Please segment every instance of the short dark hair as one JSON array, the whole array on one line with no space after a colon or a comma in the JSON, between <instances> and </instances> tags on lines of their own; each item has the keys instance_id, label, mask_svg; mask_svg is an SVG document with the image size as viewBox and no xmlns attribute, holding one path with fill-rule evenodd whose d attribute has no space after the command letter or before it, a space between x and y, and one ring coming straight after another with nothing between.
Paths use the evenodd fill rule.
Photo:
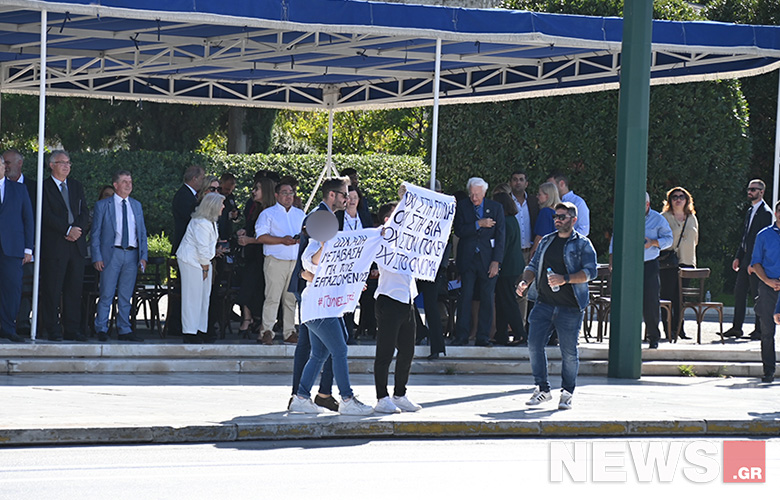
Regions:
<instances>
[{"instance_id":1,"label":"short dark hair","mask_svg":"<svg viewBox=\"0 0 780 500\"><path fill-rule=\"evenodd\" d=\"M295 191L295 187L289 183L280 181L280 182L276 184L274 188L274 192L278 194L280 191L282 186L286 185L294 189Z\"/></svg>"},{"instance_id":2,"label":"short dark hair","mask_svg":"<svg viewBox=\"0 0 780 500\"><path fill-rule=\"evenodd\" d=\"M236 182L236 178L233 174L229 172L226 172L221 175L219 179L220 183L228 182L229 181Z\"/></svg>"},{"instance_id":3,"label":"short dark hair","mask_svg":"<svg viewBox=\"0 0 780 500\"><path fill-rule=\"evenodd\" d=\"M112 176L112 183L114 183L118 182L120 177L125 175L128 176L132 177L132 175L130 171L126 170L117 170Z\"/></svg>"},{"instance_id":4,"label":"short dark hair","mask_svg":"<svg viewBox=\"0 0 780 500\"><path fill-rule=\"evenodd\" d=\"M569 179L567 175L560 171L553 171L548 175L546 179L550 179L550 178L554 179L555 183L561 182L562 180L568 189L569 183Z\"/></svg>"},{"instance_id":5,"label":"short dark hair","mask_svg":"<svg viewBox=\"0 0 780 500\"><path fill-rule=\"evenodd\" d=\"M780 199L775 205L775 211L776 211L780 210Z\"/></svg>"},{"instance_id":6,"label":"short dark hair","mask_svg":"<svg viewBox=\"0 0 780 500\"><path fill-rule=\"evenodd\" d=\"M517 169L518 170L514 170L510 175L509 179L510 179L516 175L524 175L527 181L528 177L527 173L523 170Z\"/></svg>"},{"instance_id":7,"label":"short dark hair","mask_svg":"<svg viewBox=\"0 0 780 500\"><path fill-rule=\"evenodd\" d=\"M255 183L262 178L266 178L270 179L276 183L280 182L280 177L278 173L271 170L265 169L260 169L254 174L253 181Z\"/></svg>"},{"instance_id":8,"label":"short dark hair","mask_svg":"<svg viewBox=\"0 0 780 500\"><path fill-rule=\"evenodd\" d=\"M568 214L574 218L578 217L577 216L577 206L570 202L560 202L555 207L556 212L558 209L567 210Z\"/></svg>"},{"instance_id":9,"label":"short dark hair","mask_svg":"<svg viewBox=\"0 0 780 500\"><path fill-rule=\"evenodd\" d=\"M281 184L285 184L289 185L294 188L297 188L299 184L298 180L293 176L289 175L286 175L281 178L278 183Z\"/></svg>"},{"instance_id":10,"label":"short dark hair","mask_svg":"<svg viewBox=\"0 0 780 500\"><path fill-rule=\"evenodd\" d=\"M342 192L341 190L345 185L349 185L350 181L348 177L332 177L324 180L321 190L323 198L326 198L330 192Z\"/></svg>"},{"instance_id":11,"label":"short dark hair","mask_svg":"<svg viewBox=\"0 0 780 500\"><path fill-rule=\"evenodd\" d=\"M356 168L348 167L340 171L340 175L343 176L349 176L353 174L357 174Z\"/></svg>"},{"instance_id":12,"label":"short dark hair","mask_svg":"<svg viewBox=\"0 0 780 500\"><path fill-rule=\"evenodd\" d=\"M395 209L398 203L396 202L391 202L385 204L380 207L377 213L377 218L380 225L384 224L385 219L390 216Z\"/></svg>"},{"instance_id":13,"label":"short dark hair","mask_svg":"<svg viewBox=\"0 0 780 500\"><path fill-rule=\"evenodd\" d=\"M510 195L504 192L498 192L493 195L493 200L499 203L503 206L505 216L510 216L514 217L518 212L517 207Z\"/></svg>"}]
</instances>

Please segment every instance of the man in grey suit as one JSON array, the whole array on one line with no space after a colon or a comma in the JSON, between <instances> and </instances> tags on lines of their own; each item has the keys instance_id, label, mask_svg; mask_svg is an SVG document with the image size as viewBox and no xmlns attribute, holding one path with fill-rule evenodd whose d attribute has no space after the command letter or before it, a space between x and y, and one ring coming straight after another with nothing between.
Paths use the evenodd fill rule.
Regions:
<instances>
[{"instance_id":1,"label":"man in grey suit","mask_svg":"<svg viewBox=\"0 0 780 500\"><path fill-rule=\"evenodd\" d=\"M100 282L100 294L95 321L95 327L100 341L108 340L108 324L111 307L115 292L117 297L118 313L117 322L118 340L122 341L143 342L132 330L130 321L131 299L134 291L138 269L144 272L148 257L147 235L141 204L129 196L132 191L132 178L129 171L122 170L115 173L112 180L115 191L114 196L98 201L95 207L91 238L92 261L95 269L101 273Z\"/></svg>"}]
</instances>

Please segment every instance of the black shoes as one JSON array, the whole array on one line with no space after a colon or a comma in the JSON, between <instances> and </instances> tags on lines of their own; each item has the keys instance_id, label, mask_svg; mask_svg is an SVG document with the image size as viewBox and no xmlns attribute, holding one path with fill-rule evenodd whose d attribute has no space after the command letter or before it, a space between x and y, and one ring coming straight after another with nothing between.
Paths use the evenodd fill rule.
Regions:
<instances>
[{"instance_id":1,"label":"black shoes","mask_svg":"<svg viewBox=\"0 0 780 500\"><path fill-rule=\"evenodd\" d=\"M104 342L108 341L109 337L107 332L98 332L97 334L99 342Z\"/></svg>"},{"instance_id":2,"label":"black shoes","mask_svg":"<svg viewBox=\"0 0 780 500\"><path fill-rule=\"evenodd\" d=\"M183 333L182 338L184 344L202 344L203 340L201 336L196 334L184 334Z\"/></svg>"},{"instance_id":3,"label":"black shoes","mask_svg":"<svg viewBox=\"0 0 780 500\"><path fill-rule=\"evenodd\" d=\"M658 349L659 344L658 340L650 340L649 343L649 349Z\"/></svg>"},{"instance_id":4,"label":"black shoes","mask_svg":"<svg viewBox=\"0 0 780 500\"><path fill-rule=\"evenodd\" d=\"M339 411L339 404L337 400L331 395L326 396L328 397L323 397L318 394L314 399L314 403L318 406L323 407L332 411L337 412Z\"/></svg>"},{"instance_id":5,"label":"black shoes","mask_svg":"<svg viewBox=\"0 0 780 500\"><path fill-rule=\"evenodd\" d=\"M118 335L117 338L119 341L136 342L144 342L144 340L140 337L136 336L134 332L130 332L130 333L122 335Z\"/></svg>"},{"instance_id":6,"label":"black shoes","mask_svg":"<svg viewBox=\"0 0 780 500\"><path fill-rule=\"evenodd\" d=\"M63 340L63 339L62 335L58 334L49 334L48 336L48 340L51 341L56 341L58 342Z\"/></svg>"},{"instance_id":7,"label":"black shoes","mask_svg":"<svg viewBox=\"0 0 780 500\"><path fill-rule=\"evenodd\" d=\"M731 337L738 338L743 336L743 332L741 328L732 327L732 328L723 333L724 337Z\"/></svg>"},{"instance_id":8,"label":"black shoes","mask_svg":"<svg viewBox=\"0 0 780 500\"><path fill-rule=\"evenodd\" d=\"M440 358L440 356L446 356L446 353L442 352L438 352L436 353L432 353L427 356L426 359L431 361L436 360Z\"/></svg>"},{"instance_id":9,"label":"black shoes","mask_svg":"<svg viewBox=\"0 0 780 500\"><path fill-rule=\"evenodd\" d=\"M752 340L761 340L761 334L759 331L755 330L752 333L751 331L750 338Z\"/></svg>"},{"instance_id":10,"label":"black shoes","mask_svg":"<svg viewBox=\"0 0 780 500\"><path fill-rule=\"evenodd\" d=\"M463 340L458 339L454 339L450 344L452 346L466 346L468 342Z\"/></svg>"},{"instance_id":11,"label":"black shoes","mask_svg":"<svg viewBox=\"0 0 780 500\"><path fill-rule=\"evenodd\" d=\"M762 383L772 383L774 380L774 374L770 374L766 375L766 373L762 378Z\"/></svg>"},{"instance_id":12,"label":"black shoes","mask_svg":"<svg viewBox=\"0 0 780 500\"><path fill-rule=\"evenodd\" d=\"M4 338L10 340L11 342L18 343L24 343L25 341L22 337L18 336L15 332L7 332L3 331L1 332L0 333L0 338Z\"/></svg>"},{"instance_id":13,"label":"black shoes","mask_svg":"<svg viewBox=\"0 0 780 500\"><path fill-rule=\"evenodd\" d=\"M475 344L475 346L480 347L492 347L492 345L490 341L476 341Z\"/></svg>"},{"instance_id":14,"label":"black shoes","mask_svg":"<svg viewBox=\"0 0 780 500\"><path fill-rule=\"evenodd\" d=\"M64 336L64 340L71 341L83 342L87 342L88 338L80 332L75 332L77 333L67 334Z\"/></svg>"}]
</instances>

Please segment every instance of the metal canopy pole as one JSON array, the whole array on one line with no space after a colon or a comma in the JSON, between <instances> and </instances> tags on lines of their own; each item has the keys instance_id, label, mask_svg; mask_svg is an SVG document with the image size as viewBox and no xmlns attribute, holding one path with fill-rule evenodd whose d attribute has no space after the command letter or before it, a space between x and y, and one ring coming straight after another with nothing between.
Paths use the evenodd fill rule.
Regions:
<instances>
[{"instance_id":1,"label":"metal canopy pole","mask_svg":"<svg viewBox=\"0 0 780 500\"><path fill-rule=\"evenodd\" d=\"M434 85L433 89L434 97L431 154L431 168L430 189L435 191L435 186L437 163L438 124L439 106L440 79L441 59L441 50L442 44L441 39L436 39L435 68Z\"/></svg>"},{"instance_id":2,"label":"metal canopy pole","mask_svg":"<svg viewBox=\"0 0 780 500\"><path fill-rule=\"evenodd\" d=\"M35 342L37 334L40 282L41 242L41 228L43 188L44 156L45 113L46 101L46 68L47 46L47 10L41 10L41 31L40 38L41 42L40 69L39 112L38 146L37 182L36 189L35 226L33 287L31 330L31 339Z\"/></svg>"},{"instance_id":3,"label":"metal canopy pole","mask_svg":"<svg viewBox=\"0 0 780 500\"><path fill-rule=\"evenodd\" d=\"M778 95L777 100L776 123L775 145L774 156L773 192L773 197L772 210L774 213L774 208L779 200L778 191L780 180L780 70L778 70Z\"/></svg>"},{"instance_id":4,"label":"metal canopy pole","mask_svg":"<svg viewBox=\"0 0 780 500\"><path fill-rule=\"evenodd\" d=\"M641 375L641 330L644 268L643 259L645 196L647 177L647 162L652 26L652 0L633 0L624 4L623 34L618 123L617 164L615 191L612 306L608 372L609 377L638 379Z\"/></svg>"},{"instance_id":5,"label":"metal canopy pole","mask_svg":"<svg viewBox=\"0 0 780 500\"><path fill-rule=\"evenodd\" d=\"M328 144L327 149L326 162L310 195L304 208L304 212L308 212L316 193L317 193L326 173L330 176L334 176L335 170L332 160L333 127L334 115L334 110L339 94L339 89L334 86L330 86L323 90L323 100L325 105L328 109L329 114L328 133Z\"/></svg>"}]
</instances>

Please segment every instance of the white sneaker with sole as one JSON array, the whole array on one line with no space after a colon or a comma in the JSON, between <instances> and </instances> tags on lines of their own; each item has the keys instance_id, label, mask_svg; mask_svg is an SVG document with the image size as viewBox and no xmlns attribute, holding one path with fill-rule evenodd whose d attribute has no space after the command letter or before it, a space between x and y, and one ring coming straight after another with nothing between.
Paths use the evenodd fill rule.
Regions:
<instances>
[{"instance_id":1,"label":"white sneaker with sole","mask_svg":"<svg viewBox=\"0 0 780 500\"><path fill-rule=\"evenodd\" d=\"M409 400L406 396L393 396L392 401L398 408L405 412L416 412L422 409L422 406Z\"/></svg>"},{"instance_id":2,"label":"white sneaker with sole","mask_svg":"<svg viewBox=\"0 0 780 500\"><path fill-rule=\"evenodd\" d=\"M318 406L309 398L302 398L297 396L293 396L292 400L289 405L289 411L297 413L316 414L322 413L324 409Z\"/></svg>"},{"instance_id":3,"label":"white sneaker with sole","mask_svg":"<svg viewBox=\"0 0 780 500\"><path fill-rule=\"evenodd\" d=\"M389 396L387 396L378 400L378 401L373 410L378 413L385 413L387 414L400 413L401 411L392 401Z\"/></svg>"},{"instance_id":4,"label":"white sneaker with sole","mask_svg":"<svg viewBox=\"0 0 780 500\"><path fill-rule=\"evenodd\" d=\"M562 388L558 408L560 410L568 410L572 408L572 394Z\"/></svg>"},{"instance_id":5,"label":"white sneaker with sole","mask_svg":"<svg viewBox=\"0 0 780 500\"><path fill-rule=\"evenodd\" d=\"M548 401L552 400L552 397L550 391L543 392L537 387L534 391L533 395L531 397L525 404L529 406L535 406Z\"/></svg>"},{"instance_id":6,"label":"white sneaker with sole","mask_svg":"<svg viewBox=\"0 0 780 500\"><path fill-rule=\"evenodd\" d=\"M355 397L353 397L347 400L342 400L339 406L339 414L344 415L363 416L372 414L375 411L372 407L361 402Z\"/></svg>"}]
</instances>

